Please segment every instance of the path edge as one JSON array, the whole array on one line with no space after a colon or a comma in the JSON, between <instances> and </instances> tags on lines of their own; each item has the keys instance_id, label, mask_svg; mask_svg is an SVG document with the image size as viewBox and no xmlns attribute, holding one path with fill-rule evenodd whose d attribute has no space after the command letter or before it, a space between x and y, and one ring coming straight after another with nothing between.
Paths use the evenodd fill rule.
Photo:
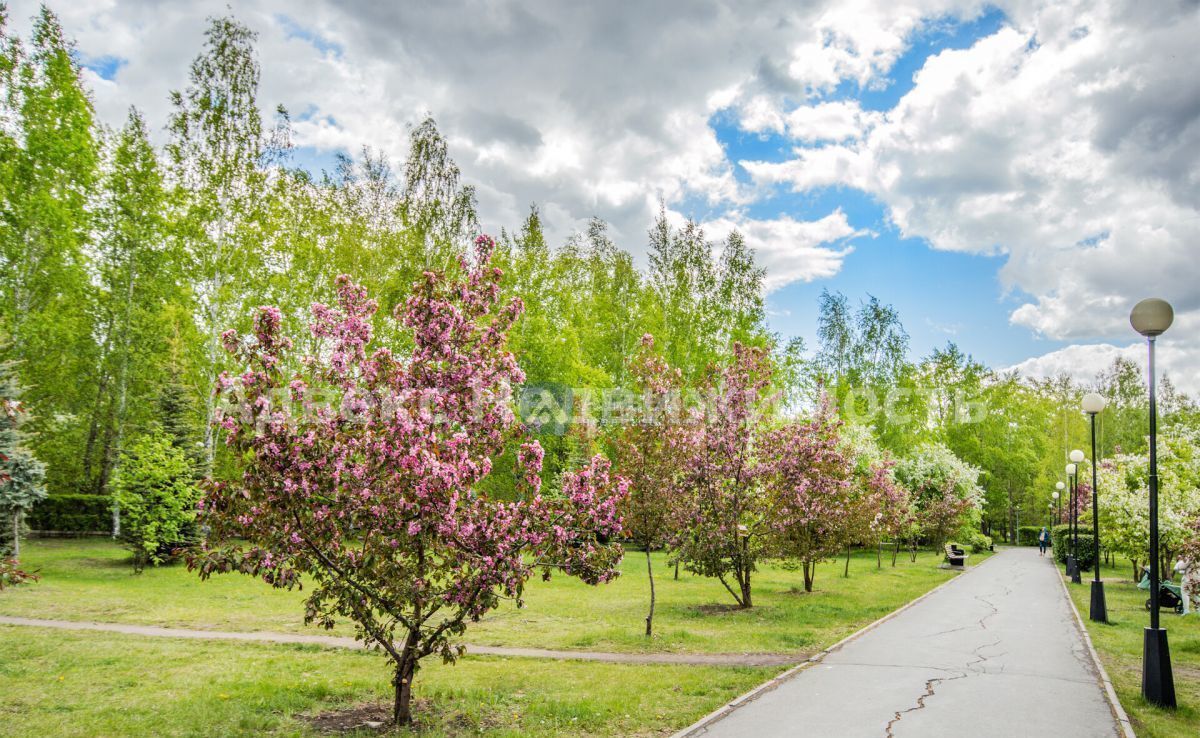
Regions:
<instances>
[{"instance_id":1,"label":"path edge","mask_svg":"<svg viewBox=\"0 0 1200 738\"><path fill-rule=\"evenodd\" d=\"M1079 611L1070 593L1064 577L1055 562L1054 568L1061 587L1075 617L1075 623L1092 661L1097 679L1100 683L1113 716L1121 732L1122 738L1136 738L1131 722L1116 694L1114 688L1097 652L1094 647L1088 631Z\"/></svg>"},{"instance_id":2,"label":"path edge","mask_svg":"<svg viewBox=\"0 0 1200 738\"><path fill-rule=\"evenodd\" d=\"M0 626L44 628L80 632L101 632L149 638L173 638L187 640L245 642L257 644L292 645L307 645L331 649L363 650L370 647L351 637L299 633L284 633L268 631L220 631L127 623L42 619L0 615ZM466 644L466 655L508 658L521 658L635 665L666 665L718 667L765 668L793 665L801 659L799 654L769 653L741 653L695 654L672 652L595 652L513 647L502 647Z\"/></svg>"},{"instance_id":3,"label":"path edge","mask_svg":"<svg viewBox=\"0 0 1200 738\"><path fill-rule=\"evenodd\" d=\"M982 563L974 566L947 580L914 599L854 632L802 662L719 707L693 723L670 735L669 738L691 738L734 711L764 694L771 691L800 673L821 662L826 657L953 583L1003 554L1004 550L997 552ZM1131 732L1124 738L1135 738Z\"/></svg>"}]
</instances>

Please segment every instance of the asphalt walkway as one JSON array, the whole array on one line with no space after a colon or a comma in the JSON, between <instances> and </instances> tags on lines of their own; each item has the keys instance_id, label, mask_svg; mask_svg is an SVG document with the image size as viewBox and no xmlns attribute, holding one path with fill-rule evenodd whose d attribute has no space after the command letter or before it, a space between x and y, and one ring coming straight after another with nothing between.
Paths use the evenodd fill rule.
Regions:
<instances>
[{"instance_id":1,"label":"asphalt walkway","mask_svg":"<svg viewBox=\"0 0 1200 738\"><path fill-rule=\"evenodd\" d=\"M903 738L1048 736L1090 738L1121 735L1054 565L1031 548L1005 550L902 612L714 722L691 734L723 738L771 738L777 736L828 736L842 738Z\"/></svg>"}]
</instances>

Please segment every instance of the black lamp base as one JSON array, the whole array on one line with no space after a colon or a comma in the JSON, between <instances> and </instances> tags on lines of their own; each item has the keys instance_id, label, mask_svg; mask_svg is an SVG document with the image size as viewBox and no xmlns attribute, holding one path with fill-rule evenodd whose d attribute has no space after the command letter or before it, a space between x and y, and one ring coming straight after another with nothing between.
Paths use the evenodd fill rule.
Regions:
<instances>
[{"instance_id":1,"label":"black lamp base","mask_svg":"<svg viewBox=\"0 0 1200 738\"><path fill-rule=\"evenodd\" d=\"M1107 622L1107 613L1105 592L1103 582L1094 580L1091 586L1090 619L1094 622Z\"/></svg>"},{"instance_id":2,"label":"black lamp base","mask_svg":"<svg viewBox=\"0 0 1200 738\"><path fill-rule=\"evenodd\" d=\"M1078 565L1078 561L1076 561L1076 565L1074 569L1071 573L1071 584L1082 584L1081 571Z\"/></svg>"},{"instance_id":3,"label":"black lamp base","mask_svg":"<svg viewBox=\"0 0 1200 738\"><path fill-rule=\"evenodd\" d=\"M1146 627L1144 631L1144 639L1142 693L1145 699L1153 704L1167 708L1175 708L1177 704L1169 651L1167 633L1166 629Z\"/></svg>"},{"instance_id":4,"label":"black lamp base","mask_svg":"<svg viewBox=\"0 0 1200 738\"><path fill-rule=\"evenodd\" d=\"M1070 554L1067 554L1066 559L1065 572L1067 576L1072 576L1077 569L1076 561L1074 556Z\"/></svg>"}]
</instances>

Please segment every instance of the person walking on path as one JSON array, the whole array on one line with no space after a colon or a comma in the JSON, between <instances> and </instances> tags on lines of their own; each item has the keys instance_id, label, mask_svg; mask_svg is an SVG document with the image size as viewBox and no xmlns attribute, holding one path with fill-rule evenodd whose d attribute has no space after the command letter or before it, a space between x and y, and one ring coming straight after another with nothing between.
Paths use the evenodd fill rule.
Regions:
<instances>
[{"instance_id":1,"label":"person walking on path","mask_svg":"<svg viewBox=\"0 0 1200 738\"><path fill-rule=\"evenodd\" d=\"M1043 526L1038 535L1039 556L1044 556L1047 550L1047 548L1050 542L1050 535L1046 527Z\"/></svg>"}]
</instances>

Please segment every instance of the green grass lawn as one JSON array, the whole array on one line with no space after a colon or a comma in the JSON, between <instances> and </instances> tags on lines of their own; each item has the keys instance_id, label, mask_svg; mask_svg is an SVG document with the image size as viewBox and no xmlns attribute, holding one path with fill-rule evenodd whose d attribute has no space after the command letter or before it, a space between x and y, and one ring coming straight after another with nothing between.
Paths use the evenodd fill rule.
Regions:
<instances>
[{"instance_id":1,"label":"green grass lawn","mask_svg":"<svg viewBox=\"0 0 1200 738\"><path fill-rule=\"evenodd\" d=\"M13 738L132 736L304 736L317 734L302 716L390 699L386 658L376 653L286 645L209 642L0 626L0 734ZM430 658L417 675L415 694L422 736L462 735L515 736L644 736L669 734L777 673L778 669L718 668L687 666L642 666L469 656L450 667Z\"/></svg>"},{"instance_id":2,"label":"green grass lawn","mask_svg":"<svg viewBox=\"0 0 1200 738\"><path fill-rule=\"evenodd\" d=\"M658 593L655 638L648 641L642 633L648 593L644 554L630 551L622 565L623 575L610 584L594 588L567 577L555 576L550 582L530 581L524 609L504 606L468 630L467 641L481 645L538 647L583 650L703 652L812 652L822 649L955 575L937 568L942 553L921 552L915 564L902 555L893 569L885 556L883 568L877 571L874 552L855 552L848 579L842 577L842 561L819 566L815 593L803 594L801 574L769 565L754 578L755 607L745 612L728 607L733 602L719 582L682 573L677 581L663 556L654 555ZM30 540L23 549L23 565L40 573L43 581L0 593L0 615L247 631L314 632L302 624L301 592L276 591L261 581L232 573L203 582L180 565L148 569L142 575L133 575L126 552L105 539L71 540ZM353 631L345 624L335 632L349 635ZM981 562L986 556L974 555L971 563Z\"/></svg>"},{"instance_id":3,"label":"green grass lawn","mask_svg":"<svg viewBox=\"0 0 1200 738\"><path fill-rule=\"evenodd\" d=\"M1149 625L1149 614L1144 605L1148 595L1131 581L1132 566L1121 558L1115 567L1102 567L1110 624L1092 623L1088 618L1090 603L1090 571L1082 585L1067 585L1122 704L1129 715L1135 731L1140 738L1176 738L1200 735L1200 616L1194 613L1184 617L1164 609L1161 614L1161 625L1167 629L1172 658L1178 707L1175 711L1164 710L1148 704L1141 696L1143 629Z\"/></svg>"}]
</instances>

